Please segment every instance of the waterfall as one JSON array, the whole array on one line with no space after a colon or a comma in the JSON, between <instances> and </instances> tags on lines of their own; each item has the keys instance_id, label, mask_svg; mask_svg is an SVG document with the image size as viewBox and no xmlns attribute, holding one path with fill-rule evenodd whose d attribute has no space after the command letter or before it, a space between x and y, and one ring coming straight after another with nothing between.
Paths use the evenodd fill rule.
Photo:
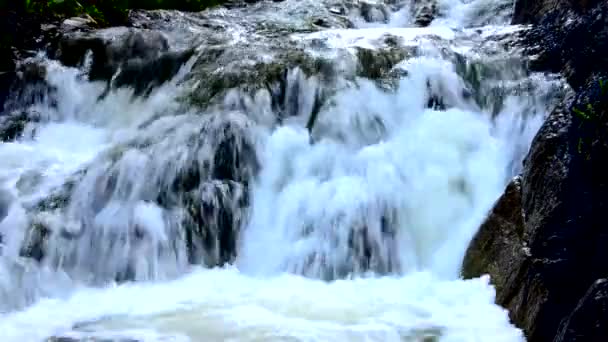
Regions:
<instances>
[{"instance_id":1,"label":"waterfall","mask_svg":"<svg viewBox=\"0 0 608 342\"><path fill-rule=\"evenodd\" d=\"M431 0L435 13L428 27L416 27L419 1L311 1L286 0L190 14L168 11L134 13L147 29L160 31L167 41L152 64L130 62L117 67L110 81L92 79L98 61L93 49L70 67L42 54L32 60L46 70L40 97L26 96L31 87L14 93L5 117L23 125L19 137L0 143L0 328L6 341L41 341L49 338L154 341L476 341L524 341L523 333L509 323L507 312L493 304L495 292L487 277L465 281L459 278L460 265L470 239L510 179L518 173L532 139L565 86L555 76L530 74L514 43L524 27L507 25L513 2L500 0ZM147 77L189 49L166 82ZM93 39L129 34L120 29L107 29ZM133 77L146 84L125 84Z\"/></svg>"}]
</instances>

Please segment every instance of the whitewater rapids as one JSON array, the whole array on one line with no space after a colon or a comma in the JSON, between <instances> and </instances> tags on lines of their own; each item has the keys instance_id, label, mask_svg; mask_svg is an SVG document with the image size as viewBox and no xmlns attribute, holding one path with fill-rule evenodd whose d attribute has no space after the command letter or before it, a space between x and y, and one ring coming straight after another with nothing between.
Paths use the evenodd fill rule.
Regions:
<instances>
[{"instance_id":1,"label":"whitewater rapids","mask_svg":"<svg viewBox=\"0 0 608 342\"><path fill-rule=\"evenodd\" d=\"M0 334L5 342L39 342L54 336L119 341L489 341L525 341L522 331L510 324L507 312L494 304L495 291L487 278L460 280L458 271L468 243L511 177L515 175L531 141L546 115L546 102L535 103L533 114L522 114L531 107L524 97L511 96L495 117L473 105L462 95L464 87L450 62L443 60L438 52L429 48L426 54L401 62L397 67L408 71L394 93L379 90L373 82L360 80L357 86L338 90L333 97L333 106L321 113L312 136L298 117L275 128L260 123L249 130L261 167L251 187L250 208L243 220L234 264L212 269L189 265L183 246L167 252L173 242L167 213L158 205L132 196L92 218L108 231L120 230L125 220L143 227L151 240L139 245L116 247L98 271L112 273L123 258L132 260L135 282L92 286L83 268L96 264L90 247L56 243L53 257L61 258L61 250L73 250L84 262L65 272L18 257L27 220L24 208L63 183L84 166L91 170L75 190L73 199L88 202L90 174L106 172L105 158L115 150L127 150L116 164L125 183L134 188L150 186L157 167L180 156L179 149L197 128L199 117L182 109L176 99L183 84L176 81L159 88L146 99L132 100L129 89L114 90L105 100L96 100L104 85L82 81L77 70L48 61L47 81L58 88L58 105L39 104L37 110L52 119L29 129L21 140L0 144L0 192L11 203L4 218L0 217L0 233L4 238L0 259ZM294 40L327 38L331 49L363 44L386 32L408 36L429 34L452 40L455 28L485 25L484 30L519 30L503 26L510 1L440 1L441 16L427 28L406 28L412 21L406 10L396 11L386 24L357 29L324 31L298 36ZM369 239L380 247L380 255L370 261L382 274L364 272L351 255L352 239L346 227L365 227ZM452 107L446 110L427 108L426 90L429 77L440 81L442 94ZM385 218L396 228L389 243L381 235ZM552 84L540 82L543 94ZM132 146L147 146L145 153ZM176 80L190 69L186 65Z\"/></svg>"}]
</instances>

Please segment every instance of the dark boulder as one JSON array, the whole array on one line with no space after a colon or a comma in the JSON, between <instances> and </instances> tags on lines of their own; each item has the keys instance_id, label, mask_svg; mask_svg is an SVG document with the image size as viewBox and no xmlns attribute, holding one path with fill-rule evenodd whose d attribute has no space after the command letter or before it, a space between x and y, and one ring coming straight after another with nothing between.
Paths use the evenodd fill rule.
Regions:
<instances>
[{"instance_id":1,"label":"dark boulder","mask_svg":"<svg viewBox=\"0 0 608 342\"><path fill-rule=\"evenodd\" d=\"M514 24L537 24L539 23L553 12L558 11L564 11L571 10L578 14L584 13L595 6L603 2L603 0L517 0L515 3L514 12L512 22Z\"/></svg>"},{"instance_id":2,"label":"dark boulder","mask_svg":"<svg viewBox=\"0 0 608 342\"><path fill-rule=\"evenodd\" d=\"M13 196L7 191L3 189L0 189L0 222L7 216L10 208L14 200ZM0 242L2 241L0 235Z\"/></svg>"},{"instance_id":3,"label":"dark boulder","mask_svg":"<svg viewBox=\"0 0 608 342\"><path fill-rule=\"evenodd\" d=\"M385 5L365 2L361 2L360 9L361 15L366 22L381 22L385 23L389 21L390 15L390 11Z\"/></svg>"},{"instance_id":4,"label":"dark boulder","mask_svg":"<svg viewBox=\"0 0 608 342\"><path fill-rule=\"evenodd\" d=\"M569 84L575 89L584 85L592 74L608 73L608 2L602 2L594 7L585 6L586 10L579 13L569 6L557 7L553 10L540 17L536 16L538 23L526 36L527 53L536 57L531 61L531 68L536 71L544 71L561 72L566 78Z\"/></svg>"},{"instance_id":5,"label":"dark boulder","mask_svg":"<svg viewBox=\"0 0 608 342\"><path fill-rule=\"evenodd\" d=\"M581 299L573 312L563 321L559 332L554 341L555 342L598 342L605 341L608 334L608 279L600 279L593 284L582 299Z\"/></svg>"},{"instance_id":6,"label":"dark boulder","mask_svg":"<svg viewBox=\"0 0 608 342\"><path fill-rule=\"evenodd\" d=\"M17 68L22 60L34 56L38 51L43 50L51 44L57 35L57 26L53 24L51 18L48 18L46 13L27 13L22 5L24 1L8 1L7 6L3 6L0 10L0 112L2 112L5 103L17 78Z\"/></svg>"},{"instance_id":7,"label":"dark boulder","mask_svg":"<svg viewBox=\"0 0 608 342\"><path fill-rule=\"evenodd\" d=\"M467 251L462 275L470 278L488 272L497 288L497 303L509 309L512 321L525 332L529 341L567 341L603 339L601 321L605 316L602 299L605 283L595 281L608 277L608 264L604 263L608 256L608 230L603 222L608 208L608 124L608 58L608 3L604 1L546 0L538 2L519 0L516 4L515 22L532 23L536 24L526 35L528 54L535 56L530 66L537 71L561 72L575 91L574 96L569 96L550 114L533 141L521 175L521 200L510 186L491 212Z\"/></svg>"},{"instance_id":8,"label":"dark boulder","mask_svg":"<svg viewBox=\"0 0 608 342\"><path fill-rule=\"evenodd\" d=\"M87 56L90 52L91 63L88 72L89 79L93 81L105 81L108 85L103 97L112 89L124 87L133 87L135 95L148 95L155 88L166 82L176 75L182 65L195 54L194 48L182 51L170 51L167 38L158 31L121 28L113 28L89 33L78 32L71 34L65 34L60 40L56 57L66 66L78 67L83 65Z\"/></svg>"},{"instance_id":9,"label":"dark boulder","mask_svg":"<svg viewBox=\"0 0 608 342\"><path fill-rule=\"evenodd\" d=\"M436 0L414 0L412 6L412 16L416 25L422 27L426 27L434 20L438 13L438 8Z\"/></svg>"},{"instance_id":10,"label":"dark boulder","mask_svg":"<svg viewBox=\"0 0 608 342\"><path fill-rule=\"evenodd\" d=\"M34 111L28 111L24 110L22 111L16 111L9 113L5 113L0 115L0 142L4 142L13 141L19 138L23 135L26 125L31 122L36 122L40 120L40 114Z\"/></svg>"},{"instance_id":11,"label":"dark boulder","mask_svg":"<svg viewBox=\"0 0 608 342\"><path fill-rule=\"evenodd\" d=\"M122 64L132 59L139 59L148 60L158 57L161 53L169 50L168 40L160 33L155 31L139 30L132 30L120 28L103 30L90 34L84 34L80 32L64 35L60 40L56 57L63 65L75 67L82 65L88 52L91 52L91 63L89 74L90 80L109 80Z\"/></svg>"},{"instance_id":12,"label":"dark boulder","mask_svg":"<svg viewBox=\"0 0 608 342\"><path fill-rule=\"evenodd\" d=\"M134 90L134 95L149 95L153 89L160 86L174 77L185 62L187 62L194 54L194 49L184 50L186 51L172 52L166 52L154 59L143 59L139 58L128 60L122 65L121 69L111 83L111 88L119 88L127 86L131 86Z\"/></svg>"},{"instance_id":13,"label":"dark boulder","mask_svg":"<svg viewBox=\"0 0 608 342\"><path fill-rule=\"evenodd\" d=\"M20 111L27 111L31 105L45 103L51 106L57 105L54 96L57 90L56 88L48 83L46 79L47 71L45 63L41 60L37 58L29 58L19 63L15 71L15 75L10 91L10 95L5 99L4 108L5 113Z\"/></svg>"},{"instance_id":14,"label":"dark boulder","mask_svg":"<svg viewBox=\"0 0 608 342\"><path fill-rule=\"evenodd\" d=\"M184 203L187 213L184 224L189 260L191 264L203 264L209 267L220 266L233 261L236 257L238 237L248 204L248 197L247 188L240 183L229 181L211 181L205 183L198 189L185 196Z\"/></svg>"},{"instance_id":15,"label":"dark boulder","mask_svg":"<svg viewBox=\"0 0 608 342\"><path fill-rule=\"evenodd\" d=\"M608 93L599 89L599 80L593 80L574 98L568 99L551 114L535 137L524 165L521 192L521 206L523 213L523 227L517 214L507 218L508 224L495 218L500 215L501 205L496 206L468 250L463 274L468 277L489 273L497 285L497 302L510 310L510 315L515 324L525 331L529 341L549 341L555 338L560 322L574 310L577 303L594 281L608 276L608 265L604 261L608 256L608 231L604 225L608 202L608 166L605 162L608 158ZM501 257L514 247L523 248L523 255L519 250L513 258ZM592 114L587 117L576 114L579 110L574 108L582 108ZM511 211L519 212L516 201L509 205ZM494 230L495 237L487 238L488 230ZM515 234L507 229L518 227Z\"/></svg>"},{"instance_id":16,"label":"dark boulder","mask_svg":"<svg viewBox=\"0 0 608 342\"><path fill-rule=\"evenodd\" d=\"M521 180L518 176L510 182L504 193L498 200L473 239L465 257L463 264L462 275L466 278L472 278L481 276L485 274L490 274L492 284L496 287L497 293L496 302L502 305L508 306L513 294L509 291L517 286L522 279L523 273L527 266L528 249L524 240L524 219L521 198Z\"/></svg>"}]
</instances>

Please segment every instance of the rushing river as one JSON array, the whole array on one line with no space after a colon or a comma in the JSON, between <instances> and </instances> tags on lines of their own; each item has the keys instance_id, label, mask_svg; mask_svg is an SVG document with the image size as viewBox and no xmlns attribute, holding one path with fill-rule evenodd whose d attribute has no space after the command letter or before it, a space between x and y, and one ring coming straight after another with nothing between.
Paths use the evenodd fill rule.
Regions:
<instances>
[{"instance_id":1,"label":"rushing river","mask_svg":"<svg viewBox=\"0 0 608 342\"><path fill-rule=\"evenodd\" d=\"M130 89L118 89L99 99L105 84L83 80L81 71L47 60L47 82L57 89L55 104L45 100L34 105L45 119L27 126L22 138L0 144L0 216L0 235L0 334L5 342L40 342L52 336L122 341L523 341L523 334L509 322L507 311L493 304L495 293L487 277L465 281L459 278L460 265L469 242L484 217L511 178L516 175L532 139L547 113L554 81L539 75L526 74L519 63L504 63L504 70L493 74L492 82L505 87L518 82L531 84L527 92L503 93L498 110L476 104L448 52L467 53L490 65L513 59L518 53L507 51L486 55L477 48L498 36L511 36L524 28L507 26L513 3L501 0L439 0L437 17L427 28L415 28L408 0L378 23L353 18L354 28L288 34L291 42L305 46L313 54L330 54L360 47L374 48L378 38L387 33L419 48L418 53L394 66L405 73L390 92L370 80L345 81L331 96L332 105L322 108L312 133L305 127L319 79L305 77L296 68L287 77L300 112L278 124L268 124L275 113L260 100L244 110L211 109L203 114L185 107L178 101L193 63L186 64L173 81L154 90L148 98L132 98ZM151 200L193 163L201 167L197 193L209 209L203 213L202 225L229 227L235 230L199 247L194 259L188 251L182 214L188 205ZM65 233L52 235L44 242L45 256L40 262L19 256L33 218ZM249 20L297 20L299 12L309 1L291 1L256 4ZM29 207L70 182L67 207L33 213ZM219 163L215 156L227 135L236 148L221 152L233 167L207 178L202 170ZM222 250L233 244L237 254L227 266L208 268L200 265L222 258ZM443 98L444 109L427 105L429 87ZM211 11L230 23L231 8ZM236 42L250 39L236 28L231 31ZM310 48L317 39L326 42L323 51ZM492 103L492 91L481 96ZM248 154L257 156L248 167ZM101 202L98 193L109 189Z\"/></svg>"}]
</instances>

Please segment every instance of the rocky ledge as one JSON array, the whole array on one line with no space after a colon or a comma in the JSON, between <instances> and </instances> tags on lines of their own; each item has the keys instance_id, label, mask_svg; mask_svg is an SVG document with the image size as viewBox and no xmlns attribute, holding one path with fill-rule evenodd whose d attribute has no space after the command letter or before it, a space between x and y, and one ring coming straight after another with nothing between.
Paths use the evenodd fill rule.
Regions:
<instances>
[{"instance_id":1,"label":"rocky ledge","mask_svg":"<svg viewBox=\"0 0 608 342\"><path fill-rule=\"evenodd\" d=\"M523 329L529 341L604 341L608 333L608 296L605 279L608 275L608 230L604 222L608 198L608 123L608 80L606 74L608 51L608 3L604 1L560 0L526 1L517 0L514 23L534 24L527 37L528 52L533 58L532 68L540 71L561 72L574 90L550 115L536 136L524 164L522 175L513 180L491 211L469 247L463 265L462 274L466 279L489 273L497 291L496 302L508 309L513 323Z\"/></svg>"}]
</instances>

